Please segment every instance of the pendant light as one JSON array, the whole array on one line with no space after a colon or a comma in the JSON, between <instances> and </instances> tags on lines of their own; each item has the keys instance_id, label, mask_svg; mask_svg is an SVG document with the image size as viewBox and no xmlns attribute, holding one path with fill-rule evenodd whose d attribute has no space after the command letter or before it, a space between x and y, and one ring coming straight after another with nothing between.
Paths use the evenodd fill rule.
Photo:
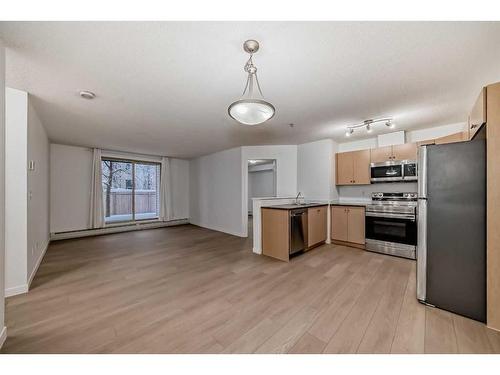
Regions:
<instances>
[{"instance_id":1,"label":"pendant light","mask_svg":"<svg viewBox=\"0 0 500 375\"><path fill-rule=\"evenodd\" d=\"M275 112L275 107L264 99L257 76L257 69L252 60L253 54L259 50L259 43L254 40L246 40L243 46L245 52L249 53L250 57L244 67L244 71L248 74L245 88L241 99L234 102L228 107L228 112L231 117L243 125L257 125L266 122L274 116ZM254 87L256 86L260 95L254 95Z\"/></svg>"}]
</instances>

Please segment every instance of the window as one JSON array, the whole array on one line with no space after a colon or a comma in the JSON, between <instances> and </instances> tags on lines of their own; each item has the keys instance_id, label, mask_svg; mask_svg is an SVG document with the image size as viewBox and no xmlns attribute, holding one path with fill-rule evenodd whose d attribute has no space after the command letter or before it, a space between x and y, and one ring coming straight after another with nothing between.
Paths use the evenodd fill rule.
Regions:
<instances>
[{"instance_id":1,"label":"window","mask_svg":"<svg viewBox=\"0 0 500 375\"><path fill-rule=\"evenodd\" d=\"M103 195L105 218L106 223L155 219L159 218L159 195L160 173L160 163L155 163L113 159L102 159L102 173Z\"/></svg>"}]
</instances>

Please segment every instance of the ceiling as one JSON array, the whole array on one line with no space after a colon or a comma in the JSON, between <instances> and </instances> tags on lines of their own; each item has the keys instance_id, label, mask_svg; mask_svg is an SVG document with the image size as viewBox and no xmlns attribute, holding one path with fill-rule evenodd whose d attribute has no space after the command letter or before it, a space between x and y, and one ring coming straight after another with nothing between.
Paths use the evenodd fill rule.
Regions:
<instances>
[{"instance_id":1,"label":"ceiling","mask_svg":"<svg viewBox=\"0 0 500 375\"><path fill-rule=\"evenodd\" d=\"M500 22L0 22L0 36L7 45L7 85L32 93L33 103L50 137L54 142L126 151L188 158L242 145L279 144L296 144L326 138L344 142L346 125L381 116L393 116L398 130L423 128L465 121L469 109L482 86L500 80ZM242 94L246 78L243 68L248 56L242 49L243 40L257 38L262 47L254 57L264 95L277 109L275 117L265 124L249 127L238 124L227 115L227 106ZM381 125L370 135L358 130L351 139L358 139L389 130ZM80 90L91 90L98 96L93 100L84 100L77 95Z\"/></svg>"}]
</instances>

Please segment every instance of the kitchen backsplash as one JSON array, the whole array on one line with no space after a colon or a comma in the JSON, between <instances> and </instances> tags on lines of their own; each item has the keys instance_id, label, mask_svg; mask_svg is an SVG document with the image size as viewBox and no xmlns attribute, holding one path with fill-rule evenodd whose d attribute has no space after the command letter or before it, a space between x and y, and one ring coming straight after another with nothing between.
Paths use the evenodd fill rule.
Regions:
<instances>
[{"instance_id":1,"label":"kitchen backsplash","mask_svg":"<svg viewBox=\"0 0 500 375\"><path fill-rule=\"evenodd\" d=\"M368 185L350 186L342 186L338 187L339 199L367 200L371 200L371 193L376 192L417 192L417 182L411 182L399 183L395 182L393 183L377 183Z\"/></svg>"}]
</instances>

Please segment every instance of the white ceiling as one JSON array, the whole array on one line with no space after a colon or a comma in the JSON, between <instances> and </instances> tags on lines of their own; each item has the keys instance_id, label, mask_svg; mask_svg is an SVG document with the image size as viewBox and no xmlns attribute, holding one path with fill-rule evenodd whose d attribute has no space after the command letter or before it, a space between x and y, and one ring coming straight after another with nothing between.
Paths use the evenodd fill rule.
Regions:
<instances>
[{"instance_id":1,"label":"white ceiling","mask_svg":"<svg viewBox=\"0 0 500 375\"><path fill-rule=\"evenodd\" d=\"M191 157L241 145L274 144L296 144L330 137L343 142L346 125L379 116L394 116L398 129L411 129L463 122L482 85L500 80L500 22L156 22L1 22L0 35L7 45L7 85L32 93L34 105L52 140L56 142L151 154ZM241 95L246 77L242 68L248 56L242 50L243 41L250 38L258 39L262 48L254 57L264 94L277 108L276 116L266 124L250 127L239 125L227 116L227 106ZM80 99L78 92L84 89L94 91L98 97L91 101ZM352 139L367 137L361 130ZM388 132L381 124L378 132Z\"/></svg>"}]
</instances>

